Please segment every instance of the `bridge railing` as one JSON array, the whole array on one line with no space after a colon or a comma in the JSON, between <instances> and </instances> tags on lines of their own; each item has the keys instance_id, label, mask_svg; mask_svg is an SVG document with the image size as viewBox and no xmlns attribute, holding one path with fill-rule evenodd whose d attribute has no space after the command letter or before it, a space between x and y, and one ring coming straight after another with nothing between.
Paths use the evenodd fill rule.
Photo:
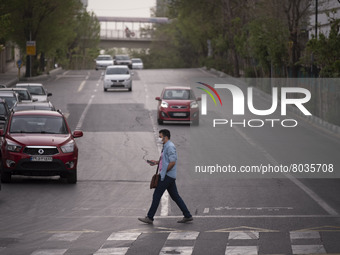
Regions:
<instances>
[{"instance_id":1,"label":"bridge railing","mask_svg":"<svg viewBox=\"0 0 340 255\"><path fill-rule=\"evenodd\" d=\"M131 30L127 31L123 29L118 30L116 29L104 29L106 30L101 30L100 34L100 38L103 40L121 39L122 40L151 40L153 37L153 31L151 30L139 30L141 29L135 30Z\"/></svg>"}]
</instances>

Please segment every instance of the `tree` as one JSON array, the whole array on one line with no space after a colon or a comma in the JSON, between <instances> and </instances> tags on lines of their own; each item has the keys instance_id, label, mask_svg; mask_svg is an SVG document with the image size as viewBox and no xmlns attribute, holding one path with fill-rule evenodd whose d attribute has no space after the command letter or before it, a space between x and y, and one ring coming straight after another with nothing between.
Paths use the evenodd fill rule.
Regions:
<instances>
[{"instance_id":1,"label":"tree","mask_svg":"<svg viewBox=\"0 0 340 255\"><path fill-rule=\"evenodd\" d=\"M32 76L43 70L41 63L44 63L45 56L50 54L53 55L56 51L67 47L67 45L74 37L74 19L83 5L77 0L60 0L56 1L44 0L31 0L27 1L15 0L4 0L6 10L10 15L10 20L12 28L9 38L13 41L25 52L26 45L26 41L36 41L37 56L33 56L33 66L31 68L30 63L29 58L26 59L26 76L31 75L27 72L32 68ZM43 60L39 65L38 57Z\"/></svg>"}]
</instances>

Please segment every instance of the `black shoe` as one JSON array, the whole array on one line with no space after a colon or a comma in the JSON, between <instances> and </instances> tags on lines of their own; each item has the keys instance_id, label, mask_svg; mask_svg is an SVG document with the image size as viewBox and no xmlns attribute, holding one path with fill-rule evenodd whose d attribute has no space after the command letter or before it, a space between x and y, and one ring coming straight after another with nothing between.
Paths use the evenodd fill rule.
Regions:
<instances>
[{"instance_id":1,"label":"black shoe","mask_svg":"<svg viewBox=\"0 0 340 255\"><path fill-rule=\"evenodd\" d=\"M138 220L144 223L151 224L153 224L153 220L152 220L146 216L147 217L142 218L138 218Z\"/></svg>"},{"instance_id":2,"label":"black shoe","mask_svg":"<svg viewBox=\"0 0 340 255\"><path fill-rule=\"evenodd\" d=\"M186 223L192 221L193 221L193 217L188 217L190 218L184 217L182 217L184 218L176 222L179 223Z\"/></svg>"}]
</instances>

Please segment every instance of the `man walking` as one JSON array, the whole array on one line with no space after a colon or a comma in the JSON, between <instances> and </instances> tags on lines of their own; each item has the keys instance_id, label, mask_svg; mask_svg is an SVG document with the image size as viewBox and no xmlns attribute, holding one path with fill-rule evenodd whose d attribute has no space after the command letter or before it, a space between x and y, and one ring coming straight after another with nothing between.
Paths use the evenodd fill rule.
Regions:
<instances>
[{"instance_id":1,"label":"man walking","mask_svg":"<svg viewBox=\"0 0 340 255\"><path fill-rule=\"evenodd\" d=\"M153 224L154 216L156 212L162 196L166 189L167 190L172 200L176 202L177 205L181 210L184 216L184 218L176 222L181 223L185 223L193 220L193 218L179 194L177 190L176 183L177 167L177 154L175 146L170 140L170 131L166 129L159 130L159 139L162 144L163 142L163 148L161 156L159 161L151 160L150 165L159 165L160 180L154 192L151 206L145 218L138 218L138 220L148 224Z\"/></svg>"}]
</instances>

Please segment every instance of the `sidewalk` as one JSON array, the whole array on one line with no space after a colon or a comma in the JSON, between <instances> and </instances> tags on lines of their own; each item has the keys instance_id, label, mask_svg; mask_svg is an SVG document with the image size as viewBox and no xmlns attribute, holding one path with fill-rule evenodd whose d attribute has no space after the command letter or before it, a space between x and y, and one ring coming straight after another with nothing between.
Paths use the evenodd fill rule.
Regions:
<instances>
[{"instance_id":1,"label":"sidewalk","mask_svg":"<svg viewBox=\"0 0 340 255\"><path fill-rule=\"evenodd\" d=\"M7 63L7 71L4 73L0 73L0 84L3 84L7 86L5 87L11 87L15 85L15 84L19 82L18 71L18 69L15 62L13 61L14 62ZM60 68L61 67L51 70L50 70L48 74L43 74L38 76L27 78L28 77L24 78L26 69L24 65L20 70L20 80L31 81L31 82L35 80L39 79L43 77L48 77L51 75L55 75L61 72L64 69Z\"/></svg>"},{"instance_id":2,"label":"sidewalk","mask_svg":"<svg viewBox=\"0 0 340 255\"><path fill-rule=\"evenodd\" d=\"M10 87L17 83L19 81L18 74L18 69L15 62L13 61L14 62L7 63L7 67L6 70L8 70L4 73L0 73L0 84L3 84L7 86L5 87ZM20 76L23 77L25 73L25 66L23 66L20 71Z\"/></svg>"}]
</instances>

